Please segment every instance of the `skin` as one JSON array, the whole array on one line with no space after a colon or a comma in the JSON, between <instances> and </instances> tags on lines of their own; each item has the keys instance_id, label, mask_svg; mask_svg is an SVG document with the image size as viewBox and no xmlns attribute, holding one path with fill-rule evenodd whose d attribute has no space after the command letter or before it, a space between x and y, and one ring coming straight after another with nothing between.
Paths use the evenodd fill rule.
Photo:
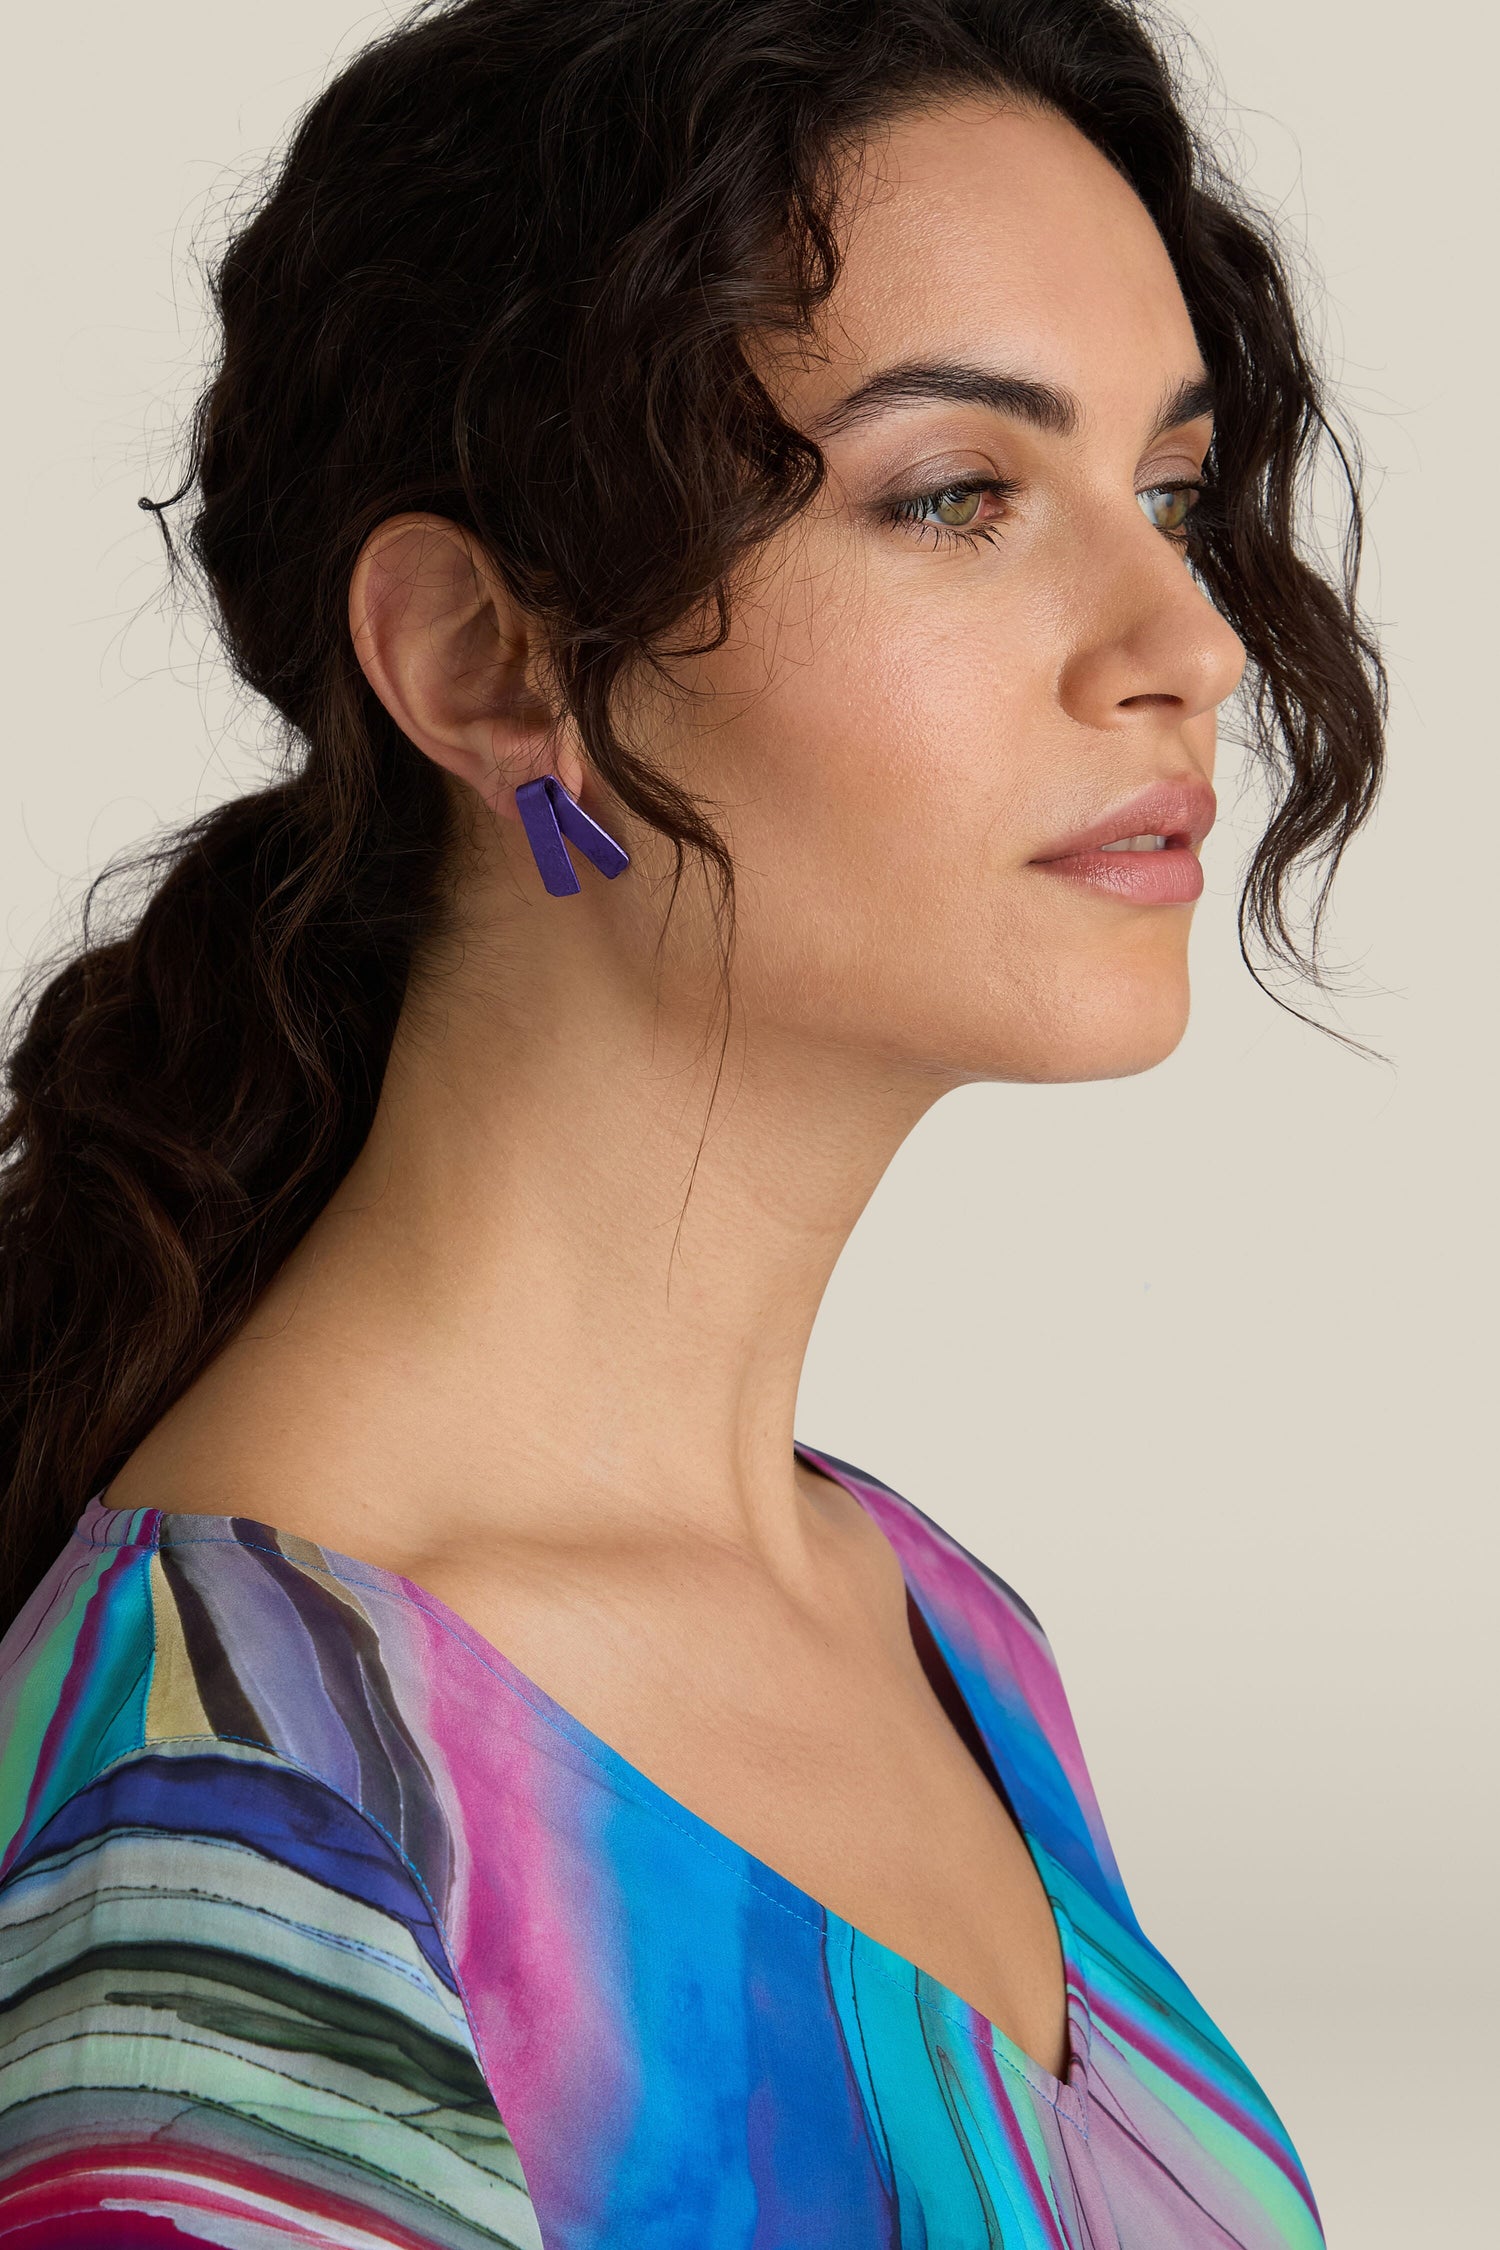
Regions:
<instances>
[{"instance_id":1,"label":"skin","mask_svg":"<svg viewBox=\"0 0 1500 2250\"><path fill-rule=\"evenodd\" d=\"M151 1432L109 1490L112 1504L247 1514L406 1575L450 1603L548 1693L701 1817L974 2004L1050 2072L1067 2066L1057 1931L1025 1844L938 1702L911 1639L899 1566L872 1518L791 1452L798 1378L820 1297L846 1239L897 1148L935 1100L963 1082L1107 1077L1146 1069L1171 1052L1186 1022L1189 906L1124 902L1038 868L1036 855L1158 780L1212 775L1216 707L1238 683L1244 652L1142 494L1200 471L1212 429L1205 415L1151 439L1162 400L1203 368L1168 255L1134 192L1068 123L974 97L895 121L857 171L846 262L817 350L763 354L783 411L809 430L870 374L904 359L976 361L1068 389L1080 410L1071 435L972 403L910 404L828 438L829 485L813 509L753 558L726 648L678 668L676 691L632 689L626 724L667 773L711 799L739 875L732 1036L705 1138L719 1055L717 961L705 888L689 878L662 939L668 852L602 792L553 696L541 639L460 533L431 517L393 520L369 541L350 588L351 629L370 681L418 750L442 765L469 821L455 937L414 979L369 1143L239 1334ZM560 901L543 892L513 806L516 784L552 769L633 855L626 874ZM896 525L881 506L976 475L1016 479L1014 497L977 506L996 539L938 545L939 503Z\"/></svg>"}]
</instances>

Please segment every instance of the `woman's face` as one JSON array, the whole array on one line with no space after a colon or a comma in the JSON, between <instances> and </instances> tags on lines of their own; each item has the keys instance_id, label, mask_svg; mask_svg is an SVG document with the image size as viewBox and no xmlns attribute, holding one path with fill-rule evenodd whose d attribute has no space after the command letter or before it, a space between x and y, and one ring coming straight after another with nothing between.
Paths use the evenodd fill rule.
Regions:
<instances>
[{"instance_id":1,"label":"woman's face","mask_svg":"<svg viewBox=\"0 0 1500 2250\"><path fill-rule=\"evenodd\" d=\"M690 694L652 711L651 752L711 804L737 865L735 993L740 1022L869 1051L950 1078L1083 1079L1140 1071L1171 1051L1187 1020L1186 950L1200 844L1211 819L1216 708L1241 678L1243 646L1198 586L1174 534L1211 440L1202 361L1167 251L1135 193L1066 121L971 100L897 122L868 167L817 357L765 359L765 375L785 414L823 444L830 478L817 503L753 559L726 647L673 669ZM1098 850L1146 836L1153 849Z\"/></svg>"}]
</instances>

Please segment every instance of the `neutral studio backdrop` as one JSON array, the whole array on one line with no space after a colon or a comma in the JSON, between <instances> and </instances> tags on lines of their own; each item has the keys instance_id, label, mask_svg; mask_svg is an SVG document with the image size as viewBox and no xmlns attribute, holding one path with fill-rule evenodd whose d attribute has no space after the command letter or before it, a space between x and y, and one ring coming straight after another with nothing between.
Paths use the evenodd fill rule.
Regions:
<instances>
[{"instance_id":1,"label":"neutral studio backdrop","mask_svg":"<svg viewBox=\"0 0 1500 2250\"><path fill-rule=\"evenodd\" d=\"M1347 977L1336 1020L1388 1059L1371 1063L1278 1013L1237 962L1231 901L1256 809L1229 781L1195 933L1196 1018L1177 1056L1144 1079L1086 1088L971 1088L939 1105L899 1155L836 1271L805 1372L798 1432L903 1489L1018 1586L1049 1628L1137 1912L1266 2082L1307 2160L1335 2250L1486 2244L1483 2149L1494 2133L1496 1960L1494 1308L1496 754L1493 688L1497 475L1488 395L1500 350L1492 275L1494 12L1470 0L1399 9L1388 0L1213 0L1180 10L1209 108L1318 287L1323 351L1368 459L1367 607L1383 627L1393 683L1392 774L1377 821L1346 862L1331 936ZM115 853L260 778L255 712L234 708L208 649L161 606L161 545L136 495L162 491L174 421L193 394L203 328L195 255L213 248L226 209L329 66L386 20L360 0L148 0L129 8L81 0L11 19L5 170L4 730L0 750L0 1002L28 958L69 934L84 881Z\"/></svg>"}]
</instances>

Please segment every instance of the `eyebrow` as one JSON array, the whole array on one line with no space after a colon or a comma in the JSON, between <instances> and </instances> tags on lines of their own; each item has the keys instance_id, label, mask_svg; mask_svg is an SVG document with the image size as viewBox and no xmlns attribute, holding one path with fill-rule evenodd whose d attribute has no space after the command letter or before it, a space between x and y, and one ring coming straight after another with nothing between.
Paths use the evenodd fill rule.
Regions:
<instances>
[{"instance_id":1,"label":"eyebrow","mask_svg":"<svg viewBox=\"0 0 1500 2250\"><path fill-rule=\"evenodd\" d=\"M878 373L856 387L817 420L810 434L820 441L844 433L884 413L908 405L938 402L972 404L1025 422L1051 435L1072 436L1084 420L1080 401L1073 393L1045 382L983 366L952 362L903 362ZM1216 391L1207 375L1183 379L1168 389L1147 442L1154 443L1170 430L1213 411Z\"/></svg>"},{"instance_id":2,"label":"eyebrow","mask_svg":"<svg viewBox=\"0 0 1500 2250\"><path fill-rule=\"evenodd\" d=\"M1167 391L1147 440L1152 445L1171 431L1187 423L1213 414L1217 404L1217 388L1211 376L1205 375L1183 379Z\"/></svg>"}]
</instances>

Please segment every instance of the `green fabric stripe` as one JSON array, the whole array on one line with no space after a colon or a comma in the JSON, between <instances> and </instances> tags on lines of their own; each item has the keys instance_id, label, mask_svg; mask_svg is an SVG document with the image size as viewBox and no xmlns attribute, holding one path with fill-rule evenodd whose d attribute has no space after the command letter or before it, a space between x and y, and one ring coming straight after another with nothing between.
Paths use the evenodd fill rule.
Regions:
<instances>
[{"instance_id":1,"label":"green fabric stripe","mask_svg":"<svg viewBox=\"0 0 1500 2250\"><path fill-rule=\"evenodd\" d=\"M0 1832L7 1850L25 1822L32 1833L106 1763L141 1746L154 1636L147 1579L149 1553L143 1550L123 1566L114 1550L100 1554L77 1580L66 1604L53 1614L22 1675L0 1761ZM100 1631L83 1697L69 1719L65 1734L44 1750L77 1657L78 1643L95 1603L93 1621ZM40 1771L44 1782L28 1820L27 1795ZM100 1577L111 1568L117 1573L106 1594L100 1592Z\"/></svg>"},{"instance_id":2,"label":"green fabric stripe","mask_svg":"<svg viewBox=\"0 0 1500 2250\"><path fill-rule=\"evenodd\" d=\"M427 2121L304 2083L255 2057L200 2041L148 2033L126 2022L119 2027L85 2019L85 2027L0 2063L0 2117L69 2086L86 2087L95 2099L96 2130L107 2133L117 2105L113 2097L147 2088L182 2097L193 2104L189 2126L196 2146L213 2146L212 2113L225 2110L301 2147L334 2156L373 2186L388 2179L491 2230L501 2242L541 2245L509 2136L469 2155L427 2130ZM162 2162L171 2169L171 2146L158 2142Z\"/></svg>"},{"instance_id":3,"label":"green fabric stripe","mask_svg":"<svg viewBox=\"0 0 1500 2250\"><path fill-rule=\"evenodd\" d=\"M209 2001L183 1984L171 1991L111 1989L104 1996L113 2004L179 2009L184 2021L240 2039L350 2061L427 2099L479 2116L494 2105L473 2054L438 2039L403 2015L326 1984L315 1984L264 1961L247 1959L225 1948L146 1942L87 1946L62 1965L5 1996L7 2012L99 1971L145 1976L155 1973L180 1980L196 1978L224 1993L248 1994L269 2004L258 2009L240 2000Z\"/></svg>"}]
</instances>

